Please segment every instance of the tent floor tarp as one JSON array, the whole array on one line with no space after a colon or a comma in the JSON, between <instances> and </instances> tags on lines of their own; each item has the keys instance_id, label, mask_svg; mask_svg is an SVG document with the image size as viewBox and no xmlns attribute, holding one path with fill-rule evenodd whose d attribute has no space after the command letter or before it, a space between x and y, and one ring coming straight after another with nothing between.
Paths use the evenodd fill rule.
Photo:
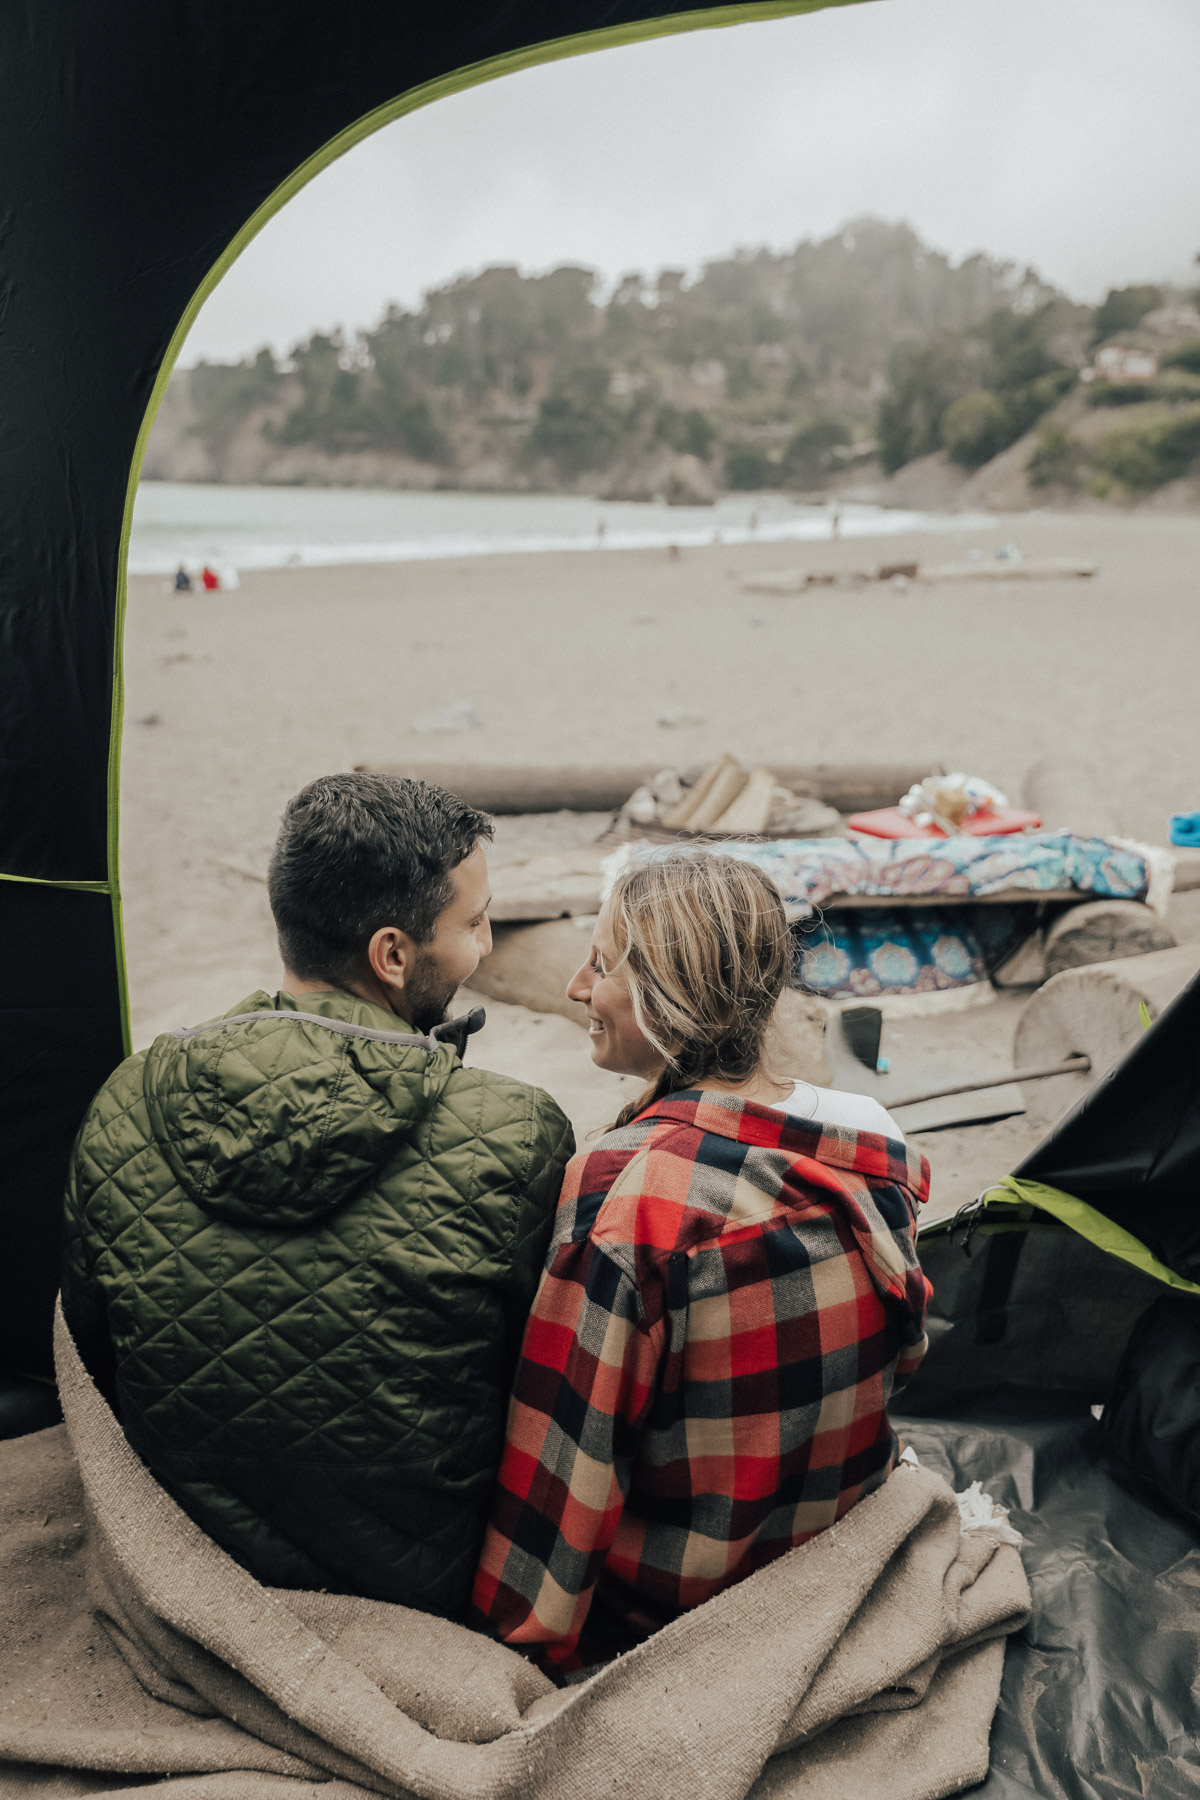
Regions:
<instances>
[{"instance_id":1,"label":"tent floor tarp","mask_svg":"<svg viewBox=\"0 0 1200 1800\"><path fill-rule=\"evenodd\" d=\"M1010 1509L1011 1522L1027 1539L1022 1554L1035 1606L1029 1625L1009 1642L999 1708L992 1728L990 1776L974 1793L981 1800L1128 1800L1195 1800L1200 1787L1200 1544L1188 1525L1107 1475L1100 1465L1100 1429L1086 1405L1042 1403L1027 1395L962 1419L895 1419L924 1464L960 1491L977 1479L995 1500Z\"/></svg>"}]
</instances>

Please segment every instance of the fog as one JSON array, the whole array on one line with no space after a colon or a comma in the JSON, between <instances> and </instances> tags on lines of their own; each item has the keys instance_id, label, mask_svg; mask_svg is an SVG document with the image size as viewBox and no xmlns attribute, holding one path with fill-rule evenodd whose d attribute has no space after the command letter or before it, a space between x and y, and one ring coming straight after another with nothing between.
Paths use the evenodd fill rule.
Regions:
<instances>
[{"instance_id":1,"label":"fog","mask_svg":"<svg viewBox=\"0 0 1200 1800\"><path fill-rule=\"evenodd\" d=\"M259 234L201 312L183 358L235 359L265 342L282 351L317 327L369 325L391 300L412 305L424 289L494 261L537 271L567 260L594 266L610 279L630 269L691 268L742 245L782 248L863 214L907 220L933 245L958 257L979 249L1029 264L1079 299L1097 299L1109 285L1187 275L1200 242L1195 76L1200 66L1200 8L1191 0L877 0L781 21L699 32L591 54L520 73L441 101L383 129L326 170Z\"/></svg>"}]
</instances>

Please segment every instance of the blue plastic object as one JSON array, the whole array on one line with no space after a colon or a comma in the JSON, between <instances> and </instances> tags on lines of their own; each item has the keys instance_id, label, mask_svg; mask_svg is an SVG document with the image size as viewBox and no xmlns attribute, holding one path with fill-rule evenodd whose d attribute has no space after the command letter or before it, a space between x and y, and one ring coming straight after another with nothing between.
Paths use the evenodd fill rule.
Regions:
<instances>
[{"instance_id":1,"label":"blue plastic object","mask_svg":"<svg viewBox=\"0 0 1200 1800\"><path fill-rule=\"evenodd\" d=\"M1200 848L1200 811L1172 815L1170 821L1169 840L1172 846Z\"/></svg>"}]
</instances>

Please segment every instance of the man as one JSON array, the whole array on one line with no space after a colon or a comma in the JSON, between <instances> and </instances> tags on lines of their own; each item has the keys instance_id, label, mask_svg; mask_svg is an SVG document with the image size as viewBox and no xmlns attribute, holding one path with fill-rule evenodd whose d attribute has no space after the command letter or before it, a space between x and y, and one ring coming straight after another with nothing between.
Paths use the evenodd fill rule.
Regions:
<instances>
[{"instance_id":1,"label":"man","mask_svg":"<svg viewBox=\"0 0 1200 1800\"><path fill-rule=\"evenodd\" d=\"M546 1093L462 1064L463 1044L480 1017L443 1025L448 1002L491 947L485 843L491 822L452 795L422 783L356 773L318 779L288 803L270 867L269 893L285 970L282 992L251 994L220 1021L167 1034L115 1071L80 1128L68 1189L64 1312L82 1352L144 1462L203 1529L266 1584L353 1592L463 1618L503 1440L507 1397L523 1326L541 1272L572 1130Z\"/></svg>"}]
</instances>

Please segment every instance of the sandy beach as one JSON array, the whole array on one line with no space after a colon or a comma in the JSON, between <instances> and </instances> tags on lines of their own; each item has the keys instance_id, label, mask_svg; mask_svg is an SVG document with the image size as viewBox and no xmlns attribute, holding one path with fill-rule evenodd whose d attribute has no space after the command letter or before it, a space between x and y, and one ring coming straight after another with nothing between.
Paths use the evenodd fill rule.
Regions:
<instances>
[{"instance_id":1,"label":"sandy beach","mask_svg":"<svg viewBox=\"0 0 1200 1800\"><path fill-rule=\"evenodd\" d=\"M1143 514L1004 516L958 534L692 549L498 555L476 559L251 573L234 593L172 595L159 577L131 578L127 621L122 866L135 1043L218 1012L279 975L262 877L282 802L317 773L398 758L696 763L725 748L749 761L917 760L984 775L1016 798L1031 764L1052 755L1089 760L1110 794L1122 832L1164 843L1169 812L1200 806L1200 518ZM871 569L882 562L954 561L1011 542L1028 557L1073 556L1099 565L1092 580L821 588L790 596L744 593L740 577L776 569ZM569 1022L494 1006L477 1057L549 1085L583 1129L605 1122L625 1085L590 1071L583 1032ZM957 1193L1019 1147L1020 1125L931 1135L925 1145ZM1007 1001L973 1014L981 1054L999 1057L1013 1025ZM472 704L481 724L456 734L419 732L419 720L459 700ZM1191 894L1176 902L1176 936L1200 936Z\"/></svg>"}]
</instances>

